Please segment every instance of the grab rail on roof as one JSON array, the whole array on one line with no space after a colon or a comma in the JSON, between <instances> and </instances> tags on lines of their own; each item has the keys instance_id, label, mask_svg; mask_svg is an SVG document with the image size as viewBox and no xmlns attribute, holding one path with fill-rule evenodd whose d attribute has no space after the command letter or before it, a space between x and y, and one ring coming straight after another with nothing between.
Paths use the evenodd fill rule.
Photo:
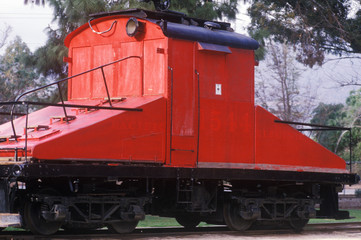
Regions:
<instances>
[{"instance_id":1,"label":"grab rail on roof","mask_svg":"<svg viewBox=\"0 0 361 240\"><path fill-rule=\"evenodd\" d=\"M109 91L103 68L113 64L133 58L141 59L141 56L136 56L134 55L123 58L117 60L91 69L57 81L32 89L21 94L14 101L4 102L0 102L0 106L8 105L12 105L10 113L9 112L13 136L9 136L17 142L20 137L16 133L14 122L14 116L26 115L25 129L29 128L28 127L28 123L29 105L46 106L62 107L64 112L65 119L68 124L69 118L66 111L66 107L83 108L98 109L111 110L134 111L143 111L139 108L125 108L113 107L111 102L110 97ZM100 106L84 105L69 104L65 104L60 84L64 82L87 73L91 72L100 69L101 71L107 96L109 101L109 107ZM40 102L24 101L20 101L20 99L27 95L44 89L54 85L58 86L57 87L59 92L61 103L48 103ZM23 114L19 113L15 113L14 110L16 105L26 105L26 113ZM21 150L25 150L25 160L27 160L27 131L25 131L25 146ZM16 162L18 157L17 151L21 148L16 148L15 154ZM4 115L4 113L1 114Z\"/></svg>"}]
</instances>

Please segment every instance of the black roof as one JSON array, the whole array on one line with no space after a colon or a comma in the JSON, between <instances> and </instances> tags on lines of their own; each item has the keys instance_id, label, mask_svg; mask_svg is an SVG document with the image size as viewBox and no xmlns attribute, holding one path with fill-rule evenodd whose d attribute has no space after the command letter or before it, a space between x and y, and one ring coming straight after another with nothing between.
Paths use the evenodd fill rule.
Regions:
<instances>
[{"instance_id":1,"label":"black roof","mask_svg":"<svg viewBox=\"0 0 361 240\"><path fill-rule=\"evenodd\" d=\"M117 15L123 15L146 19L159 25L167 37L210 43L228 46L236 48L255 50L260 46L257 41L244 35L236 33L231 29L230 24L225 22L209 21L201 19L189 17L182 13L171 11L156 12L147 10L137 9L131 9L127 10L93 14L89 16L95 18Z\"/></svg>"}]
</instances>

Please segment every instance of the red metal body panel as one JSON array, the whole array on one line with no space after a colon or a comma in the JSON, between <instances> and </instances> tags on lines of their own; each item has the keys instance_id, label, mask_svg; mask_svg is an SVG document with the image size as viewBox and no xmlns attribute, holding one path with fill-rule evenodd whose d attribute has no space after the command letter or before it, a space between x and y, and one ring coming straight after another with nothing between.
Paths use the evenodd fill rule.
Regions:
<instances>
[{"instance_id":1,"label":"red metal body panel","mask_svg":"<svg viewBox=\"0 0 361 240\"><path fill-rule=\"evenodd\" d=\"M99 110L86 112L77 110L76 118L69 123L53 120L52 124L49 123L52 116L61 116L63 113L61 108L55 107L48 107L33 113L29 115L29 126L36 125L48 125L49 129L36 131L32 130L28 130L28 142L29 156L39 159L57 159L90 160L125 161L129 162L134 161L140 161L156 163L164 163L165 159L166 125L165 117L166 100L162 97L151 96L147 97L139 97L129 98L119 103L113 104L115 107L136 108L142 108L143 112L133 112L109 110ZM17 127L16 131L22 135L17 144L14 140L7 147L24 147L25 139L24 131L21 127L25 126L25 117L20 117L15 123ZM0 131L3 133L11 134L11 124L1 125ZM90 104L95 105L101 103L95 100L89 101L81 101L82 104ZM139 118L147 119L147 121L138 121ZM68 108L66 112L71 113L72 109ZM79 101L67 103L79 104ZM3 152L3 156L9 155Z\"/></svg>"},{"instance_id":2,"label":"red metal body panel","mask_svg":"<svg viewBox=\"0 0 361 240\"><path fill-rule=\"evenodd\" d=\"M274 169L283 170L306 171L331 172L346 172L345 168L346 166L345 161L339 157L288 125L273 122L278 118L260 107L256 107L256 163L258 168L263 169Z\"/></svg>"},{"instance_id":3,"label":"red metal body panel","mask_svg":"<svg viewBox=\"0 0 361 240\"><path fill-rule=\"evenodd\" d=\"M78 110L77 118L68 124L56 122L49 129L36 132L29 130L28 154L37 159L58 160L128 161L164 164L168 167L186 167L268 169L321 172L345 172L345 161L287 125L274 123L276 117L259 107L254 107L254 51L192 41L167 38L158 24L142 19L137 19L146 25L146 32L136 37L129 37L124 29L129 16L108 16L91 21L95 31L103 31L116 22L109 32L102 34L95 34L86 23L68 36L65 41L69 49L69 76L74 75L92 68L130 56L137 56L103 68L111 98L118 99L126 97L126 101L114 102L114 106L142 108L144 112L134 112L99 110L88 113ZM68 98L70 103L97 105L107 97L102 72L97 70L71 80L68 85ZM48 124L50 116L63 115L61 108L49 107L29 115L30 125ZM24 147L24 134L18 142L1 142L0 147ZM25 125L25 117L15 120L16 131L21 134ZM0 135L12 135L10 123L0 126ZM2 150L0 156L12 156L14 151Z\"/></svg>"},{"instance_id":4,"label":"red metal body panel","mask_svg":"<svg viewBox=\"0 0 361 240\"><path fill-rule=\"evenodd\" d=\"M144 41L144 71L143 78L144 86L143 95L157 95L166 93L166 88L167 70L168 72L167 65L167 43L166 39L158 39L152 40Z\"/></svg>"},{"instance_id":5,"label":"red metal body panel","mask_svg":"<svg viewBox=\"0 0 361 240\"><path fill-rule=\"evenodd\" d=\"M63 131L61 136L50 138L33 148L33 157L40 159L64 159L87 160L123 160L128 162L139 161L158 163L164 163L165 159L165 123L165 113L166 101L161 97L144 97L128 99L123 103L119 104L115 104L115 106L130 107L138 107L144 110L141 112L135 112L99 110L95 112L85 114L68 125L74 125L70 128ZM139 118L147 119L147 121L139 121Z\"/></svg>"},{"instance_id":6,"label":"red metal body panel","mask_svg":"<svg viewBox=\"0 0 361 240\"><path fill-rule=\"evenodd\" d=\"M138 56L142 59L129 59L119 63L105 67L104 71L111 97L116 98L128 96L157 95L165 93L165 81L167 73L167 43L166 38L159 26L149 21L138 20L146 24L146 30L141 39L130 37L126 34L125 28L128 17L113 16L95 20L91 22L93 29L108 29L115 20L116 22L110 32L103 34L96 34L89 28L88 23L82 26L67 36L65 43L69 50L69 57L71 60L69 64L69 77L92 68L129 56ZM77 77L69 82L68 100L83 99L98 99L106 97L103 78L100 70Z\"/></svg>"}]
</instances>

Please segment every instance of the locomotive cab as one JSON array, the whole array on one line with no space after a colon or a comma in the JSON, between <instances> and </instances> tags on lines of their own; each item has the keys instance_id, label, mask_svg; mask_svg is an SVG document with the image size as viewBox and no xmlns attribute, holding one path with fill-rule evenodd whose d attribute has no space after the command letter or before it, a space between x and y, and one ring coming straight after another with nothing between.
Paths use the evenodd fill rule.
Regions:
<instances>
[{"instance_id":1,"label":"locomotive cab","mask_svg":"<svg viewBox=\"0 0 361 240\"><path fill-rule=\"evenodd\" d=\"M94 14L89 22L68 35L64 42L69 50L67 58L69 77L48 85L60 87L63 82L68 82L67 100L56 104L46 103L47 107L15 119L0 126L1 175L0 196L4 199L0 208L3 214L20 214L26 227L36 234L52 234L61 227L65 229L81 228L90 229L105 226L118 233L131 232L146 214L173 217L184 227L193 228L201 221L225 225L234 230L244 231L257 221L285 221L296 230L302 229L309 219L315 217L348 218L348 213L338 210L337 192L342 184L352 184L358 181L357 175L347 172L345 161L286 124L277 123L278 118L254 104L254 52L258 47L257 41L234 32L228 23L207 21L172 12L156 12L133 9L119 12ZM38 103L22 101L21 97L44 88L23 93L13 104L29 105Z\"/></svg>"}]
</instances>

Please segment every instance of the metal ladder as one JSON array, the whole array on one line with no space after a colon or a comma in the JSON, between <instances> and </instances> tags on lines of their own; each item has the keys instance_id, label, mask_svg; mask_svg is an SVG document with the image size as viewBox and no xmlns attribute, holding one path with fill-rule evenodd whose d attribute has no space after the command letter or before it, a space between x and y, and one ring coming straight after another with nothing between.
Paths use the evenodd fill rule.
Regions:
<instances>
[{"instance_id":1,"label":"metal ladder","mask_svg":"<svg viewBox=\"0 0 361 240\"><path fill-rule=\"evenodd\" d=\"M183 206L188 210L192 210L193 208L193 200L194 180L192 179L177 179L177 204L181 205L179 206Z\"/></svg>"}]
</instances>

